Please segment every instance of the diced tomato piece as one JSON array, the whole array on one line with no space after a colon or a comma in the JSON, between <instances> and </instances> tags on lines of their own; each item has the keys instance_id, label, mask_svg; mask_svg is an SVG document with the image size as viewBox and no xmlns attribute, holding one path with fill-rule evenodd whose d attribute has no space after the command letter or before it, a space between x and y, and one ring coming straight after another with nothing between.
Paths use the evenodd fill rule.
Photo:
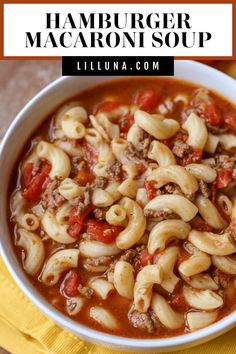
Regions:
<instances>
[{"instance_id":1,"label":"diced tomato piece","mask_svg":"<svg viewBox=\"0 0 236 354\"><path fill-rule=\"evenodd\" d=\"M81 283L79 276L75 270L72 270L68 272L62 284L62 290L67 296L72 297L76 295L78 291L77 289L78 287Z\"/></svg>"},{"instance_id":2,"label":"diced tomato piece","mask_svg":"<svg viewBox=\"0 0 236 354\"><path fill-rule=\"evenodd\" d=\"M143 267L147 265L147 264L151 264L153 261L153 255L149 254L147 249L143 249L145 250L142 250L139 256L141 265Z\"/></svg>"},{"instance_id":3,"label":"diced tomato piece","mask_svg":"<svg viewBox=\"0 0 236 354\"><path fill-rule=\"evenodd\" d=\"M185 298L181 289L180 291L174 294L173 295L173 299L171 301L171 305L176 311L183 312L187 311L189 308L189 306L185 299Z\"/></svg>"},{"instance_id":4,"label":"diced tomato piece","mask_svg":"<svg viewBox=\"0 0 236 354\"><path fill-rule=\"evenodd\" d=\"M87 222L87 230L86 230L89 236L93 239L107 244L113 243L118 235L122 230L122 227L118 226L112 226L109 224L105 222L93 220L94 219L89 219Z\"/></svg>"},{"instance_id":5,"label":"diced tomato piece","mask_svg":"<svg viewBox=\"0 0 236 354\"><path fill-rule=\"evenodd\" d=\"M149 201L153 199L156 195L156 190L154 186L155 185L153 185L149 182L145 180L144 184L145 190L146 188L147 197Z\"/></svg>"},{"instance_id":6,"label":"diced tomato piece","mask_svg":"<svg viewBox=\"0 0 236 354\"><path fill-rule=\"evenodd\" d=\"M76 222L76 223L69 225L68 230L69 235L73 238L77 238L79 235L83 227L83 223Z\"/></svg>"},{"instance_id":7,"label":"diced tomato piece","mask_svg":"<svg viewBox=\"0 0 236 354\"><path fill-rule=\"evenodd\" d=\"M74 207L71 211L69 217L69 224L81 221L82 219L82 222L85 218L94 208L93 204L90 204L86 210L85 210L80 214L77 213L77 207Z\"/></svg>"},{"instance_id":8,"label":"diced tomato piece","mask_svg":"<svg viewBox=\"0 0 236 354\"><path fill-rule=\"evenodd\" d=\"M22 172L22 184L24 188L28 188L33 177L32 175L33 169L33 165L34 167L33 163L27 163L24 167L24 168Z\"/></svg>"},{"instance_id":9,"label":"diced tomato piece","mask_svg":"<svg viewBox=\"0 0 236 354\"><path fill-rule=\"evenodd\" d=\"M183 165L187 165L193 163L197 163L201 161L202 155L202 150L200 149L194 149L193 151L186 156L184 157L182 161Z\"/></svg>"},{"instance_id":10,"label":"diced tomato piece","mask_svg":"<svg viewBox=\"0 0 236 354\"><path fill-rule=\"evenodd\" d=\"M221 113L214 103L212 103L210 104L205 106L204 111L203 109L202 113L207 123L212 126L218 126L222 124L223 122L223 118Z\"/></svg>"},{"instance_id":11,"label":"diced tomato piece","mask_svg":"<svg viewBox=\"0 0 236 354\"><path fill-rule=\"evenodd\" d=\"M212 126L219 126L224 123L223 116L223 115L220 109L215 102L208 91L209 90L203 89L199 89L195 91L193 98L191 102L191 106L195 109L200 116L204 118L207 123Z\"/></svg>"},{"instance_id":12,"label":"diced tomato piece","mask_svg":"<svg viewBox=\"0 0 236 354\"><path fill-rule=\"evenodd\" d=\"M216 181L216 185L219 189L227 187L230 182L232 181L232 176L233 170L229 168L224 168L226 169L222 169L218 170Z\"/></svg>"},{"instance_id":13,"label":"diced tomato piece","mask_svg":"<svg viewBox=\"0 0 236 354\"><path fill-rule=\"evenodd\" d=\"M149 182L145 180L144 185L144 186L146 190L148 201L152 200L156 195L156 190L154 186Z\"/></svg>"},{"instance_id":14,"label":"diced tomato piece","mask_svg":"<svg viewBox=\"0 0 236 354\"><path fill-rule=\"evenodd\" d=\"M228 125L231 130L236 131L236 113L234 112L226 112L225 116L224 120L225 118L225 123Z\"/></svg>"},{"instance_id":15,"label":"diced tomato piece","mask_svg":"<svg viewBox=\"0 0 236 354\"><path fill-rule=\"evenodd\" d=\"M93 173L91 173L90 169L87 167L85 167L80 169L75 177L75 179L80 185L84 186L88 183L90 183L94 181L95 177Z\"/></svg>"},{"instance_id":16,"label":"diced tomato piece","mask_svg":"<svg viewBox=\"0 0 236 354\"><path fill-rule=\"evenodd\" d=\"M107 113L119 107L120 105L120 103L116 102L107 102L103 104L97 111L99 114L99 112L103 112Z\"/></svg>"},{"instance_id":17,"label":"diced tomato piece","mask_svg":"<svg viewBox=\"0 0 236 354\"><path fill-rule=\"evenodd\" d=\"M95 207L91 204L84 212L79 215L78 215L76 207L71 210L69 217L69 222L68 220L69 225L68 232L71 237L77 238L79 235L84 225L84 220L94 208Z\"/></svg>"},{"instance_id":18,"label":"diced tomato piece","mask_svg":"<svg viewBox=\"0 0 236 354\"><path fill-rule=\"evenodd\" d=\"M124 117L121 118L120 123L120 131L123 133L127 133L132 125L134 124L134 117L131 113L127 113Z\"/></svg>"},{"instance_id":19,"label":"diced tomato piece","mask_svg":"<svg viewBox=\"0 0 236 354\"><path fill-rule=\"evenodd\" d=\"M45 187L45 182L48 178L51 169L51 165L44 161L42 161L39 167L39 169L35 176L32 176L32 170L31 173L32 178L31 179L28 175L26 183L29 185L24 190L22 194L24 198L28 200L30 202L37 202L39 199L43 190L43 187ZM30 170L31 168L32 167L28 168Z\"/></svg>"},{"instance_id":20,"label":"diced tomato piece","mask_svg":"<svg viewBox=\"0 0 236 354\"><path fill-rule=\"evenodd\" d=\"M97 160L97 154L95 150L89 143L85 142L83 144L83 148L85 155L85 157L89 167L91 168L92 167L96 164Z\"/></svg>"},{"instance_id":21,"label":"diced tomato piece","mask_svg":"<svg viewBox=\"0 0 236 354\"><path fill-rule=\"evenodd\" d=\"M137 165L138 173L139 174L140 174L144 173L147 169L147 165L143 164L145 163L140 163Z\"/></svg>"},{"instance_id":22,"label":"diced tomato piece","mask_svg":"<svg viewBox=\"0 0 236 354\"><path fill-rule=\"evenodd\" d=\"M152 89L145 89L138 92L135 98L135 102L139 107L142 110L149 112L153 111L153 110L157 105L160 98L160 94L156 91Z\"/></svg>"}]
</instances>

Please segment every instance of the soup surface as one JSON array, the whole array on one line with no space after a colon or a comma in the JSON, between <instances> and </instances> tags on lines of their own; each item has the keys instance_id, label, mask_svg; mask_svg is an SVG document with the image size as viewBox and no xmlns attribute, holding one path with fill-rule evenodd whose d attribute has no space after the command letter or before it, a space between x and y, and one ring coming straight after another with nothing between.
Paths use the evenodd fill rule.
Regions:
<instances>
[{"instance_id":1,"label":"soup surface","mask_svg":"<svg viewBox=\"0 0 236 354\"><path fill-rule=\"evenodd\" d=\"M59 107L31 137L17 166L16 178L12 182L10 204L10 221L15 248L19 260L34 285L47 300L59 310L76 321L98 330L127 337L144 338L166 337L193 331L212 324L236 308L236 231L235 227L236 213L235 195L236 175L236 111L233 105L209 90L172 79L127 79L103 84L86 91Z\"/></svg>"}]
</instances>

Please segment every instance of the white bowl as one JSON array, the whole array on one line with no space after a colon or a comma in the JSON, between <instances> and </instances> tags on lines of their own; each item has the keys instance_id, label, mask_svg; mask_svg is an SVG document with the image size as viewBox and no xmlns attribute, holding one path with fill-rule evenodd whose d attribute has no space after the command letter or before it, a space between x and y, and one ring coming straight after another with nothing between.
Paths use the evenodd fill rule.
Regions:
<instances>
[{"instance_id":1,"label":"white bowl","mask_svg":"<svg viewBox=\"0 0 236 354\"><path fill-rule=\"evenodd\" d=\"M192 333L169 338L157 339L132 339L106 334L89 328L73 321L58 311L47 302L31 284L23 271L16 258L13 248L7 220L8 196L8 190L9 182L15 163L19 156L21 150L29 138L31 134L52 111L62 102L74 96L83 90L103 82L117 78L115 77L63 77L56 80L41 91L28 103L16 117L7 132L2 142L0 157L1 185L0 186L0 203L1 207L0 220L0 251L7 267L16 282L30 300L44 313L60 326L66 329L77 336L88 341L124 351L143 352L166 352L181 349L205 342L231 329L236 324L236 311L214 324L201 330ZM191 61L175 61L175 77L181 79L201 85L206 86L217 91L232 101L236 102L236 81L216 70L205 65Z\"/></svg>"}]
</instances>

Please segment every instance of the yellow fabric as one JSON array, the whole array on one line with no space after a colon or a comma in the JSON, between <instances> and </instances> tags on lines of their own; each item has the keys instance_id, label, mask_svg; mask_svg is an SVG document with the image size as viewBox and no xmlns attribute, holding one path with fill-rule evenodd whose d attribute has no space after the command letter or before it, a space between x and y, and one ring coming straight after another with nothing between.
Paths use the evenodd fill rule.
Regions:
<instances>
[{"instance_id":1,"label":"yellow fabric","mask_svg":"<svg viewBox=\"0 0 236 354\"><path fill-rule=\"evenodd\" d=\"M1 258L0 259L0 345L9 351L14 354L107 354L120 354L123 352L114 351L110 349L106 349L83 341L77 338L64 330L61 329L39 311L24 295L14 282L7 270ZM198 354L202 353L207 354L231 354L236 353L236 330L231 330L230 332L210 342L191 349L184 350L176 352L178 354Z\"/></svg>"}]
</instances>

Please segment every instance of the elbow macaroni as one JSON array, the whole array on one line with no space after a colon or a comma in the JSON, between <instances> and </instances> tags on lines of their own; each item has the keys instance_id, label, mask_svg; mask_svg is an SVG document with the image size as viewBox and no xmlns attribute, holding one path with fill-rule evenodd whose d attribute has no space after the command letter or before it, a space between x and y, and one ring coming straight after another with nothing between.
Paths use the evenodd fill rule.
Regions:
<instances>
[{"instance_id":1,"label":"elbow macaroni","mask_svg":"<svg viewBox=\"0 0 236 354\"><path fill-rule=\"evenodd\" d=\"M176 161L174 155L168 146L162 143L157 141L153 141L150 146L150 148L148 154L148 158L157 162L159 166L164 167L166 167L172 165L176 165Z\"/></svg>"},{"instance_id":2,"label":"elbow macaroni","mask_svg":"<svg viewBox=\"0 0 236 354\"><path fill-rule=\"evenodd\" d=\"M234 148L236 148L236 136L232 134L222 134L221 136L220 134L218 138L221 145L222 145L224 149L229 151Z\"/></svg>"},{"instance_id":3,"label":"elbow macaroni","mask_svg":"<svg viewBox=\"0 0 236 354\"><path fill-rule=\"evenodd\" d=\"M140 206L134 201L127 197L126 197L121 200L120 205L125 209L128 219L128 224L124 230L120 233L116 239L116 244L118 248L123 249L127 249L131 247L143 236L146 226L146 219Z\"/></svg>"},{"instance_id":4,"label":"elbow macaroni","mask_svg":"<svg viewBox=\"0 0 236 354\"><path fill-rule=\"evenodd\" d=\"M147 177L147 181L155 183L156 188L160 188L165 185L171 182L176 184L180 186L181 189L185 195L191 195L195 193L198 189L198 184L196 178L183 167L182 166L172 165L174 166L160 167L155 170Z\"/></svg>"},{"instance_id":5,"label":"elbow macaroni","mask_svg":"<svg viewBox=\"0 0 236 354\"><path fill-rule=\"evenodd\" d=\"M179 124L176 120L172 119L163 119L162 116L158 115L152 115L146 112L139 110L137 110L134 115L135 123L144 130L152 136L159 140L160 139L167 139L175 135L179 129Z\"/></svg>"},{"instance_id":6,"label":"elbow macaroni","mask_svg":"<svg viewBox=\"0 0 236 354\"><path fill-rule=\"evenodd\" d=\"M62 149L59 148L52 144L42 141L37 145L36 150L36 152L39 158L43 158L47 160L51 163L52 167L49 175L52 179L55 178L64 179L68 177L70 173L71 169L70 159L69 158Z\"/></svg>"},{"instance_id":7,"label":"elbow macaroni","mask_svg":"<svg viewBox=\"0 0 236 354\"><path fill-rule=\"evenodd\" d=\"M199 312L195 311L190 311L192 312L188 312L186 316L187 323L190 330L191 331L193 331L206 327L211 324L217 319L218 313L217 311L209 312L202 312L204 311Z\"/></svg>"},{"instance_id":8,"label":"elbow macaroni","mask_svg":"<svg viewBox=\"0 0 236 354\"><path fill-rule=\"evenodd\" d=\"M92 203L94 206L101 207L107 207L112 205L114 201L112 197L107 191L100 188L97 188L93 191L92 196Z\"/></svg>"},{"instance_id":9,"label":"elbow macaroni","mask_svg":"<svg viewBox=\"0 0 236 354\"><path fill-rule=\"evenodd\" d=\"M89 314L91 318L97 322L102 326L108 329L113 330L117 330L119 326L117 321L115 317L107 310L102 307L96 306L92 307L91 306Z\"/></svg>"},{"instance_id":10,"label":"elbow macaroni","mask_svg":"<svg viewBox=\"0 0 236 354\"><path fill-rule=\"evenodd\" d=\"M164 297L156 293L153 295L152 304L152 308L160 321L164 326L170 329L176 329L180 328L184 326L184 315L177 312L173 310Z\"/></svg>"},{"instance_id":11,"label":"elbow macaroni","mask_svg":"<svg viewBox=\"0 0 236 354\"><path fill-rule=\"evenodd\" d=\"M61 224L57 222L56 217L55 215L48 210L47 209L42 218L42 226L47 235L55 241L59 243L65 244L69 244L73 243L77 240L76 239L70 236L67 231L68 225L66 224Z\"/></svg>"},{"instance_id":12,"label":"elbow macaroni","mask_svg":"<svg viewBox=\"0 0 236 354\"><path fill-rule=\"evenodd\" d=\"M205 273L201 273L190 277L187 277L182 274L181 273L181 277L187 284L196 289L203 290L208 290L206 289L213 290L217 290L219 289L219 285L215 282L209 274Z\"/></svg>"},{"instance_id":13,"label":"elbow macaroni","mask_svg":"<svg viewBox=\"0 0 236 354\"><path fill-rule=\"evenodd\" d=\"M218 308L222 306L223 304L223 298L213 291L208 289L209 290L197 290L190 287L185 286L183 290L183 292L185 299L189 305L193 308L201 310L213 310Z\"/></svg>"},{"instance_id":14,"label":"elbow macaroni","mask_svg":"<svg viewBox=\"0 0 236 354\"><path fill-rule=\"evenodd\" d=\"M115 289L114 288L113 284L102 278L91 278L88 283L89 286L104 300L106 300L111 292Z\"/></svg>"},{"instance_id":15,"label":"elbow macaroni","mask_svg":"<svg viewBox=\"0 0 236 354\"><path fill-rule=\"evenodd\" d=\"M70 200L74 198L82 196L84 191L84 188L78 185L73 179L69 178L65 178L61 183L59 187L58 188L59 192L66 200Z\"/></svg>"},{"instance_id":16,"label":"elbow macaroni","mask_svg":"<svg viewBox=\"0 0 236 354\"><path fill-rule=\"evenodd\" d=\"M62 129L65 135L66 136L71 139L80 139L84 137L85 135L85 126L83 125L87 120L87 113L85 109L82 107L78 106L70 109L66 112L62 119Z\"/></svg>"},{"instance_id":17,"label":"elbow macaroni","mask_svg":"<svg viewBox=\"0 0 236 354\"><path fill-rule=\"evenodd\" d=\"M194 218L198 211L197 207L185 197L178 195L160 195L151 200L145 207L144 210L170 210L178 215L186 222L187 222Z\"/></svg>"},{"instance_id":18,"label":"elbow macaroni","mask_svg":"<svg viewBox=\"0 0 236 354\"><path fill-rule=\"evenodd\" d=\"M33 276L37 274L41 267L43 263L45 256L45 252L44 245L40 237L36 235L36 234L23 229L19 229L18 232L19 237L16 242L17 246L21 247L25 250L26 254L23 265L26 272L31 275Z\"/></svg>"},{"instance_id":19,"label":"elbow macaroni","mask_svg":"<svg viewBox=\"0 0 236 354\"><path fill-rule=\"evenodd\" d=\"M216 178L217 174L215 170L211 167L203 164L199 164L195 163L197 164L190 164L185 167L189 173L191 173L197 180L201 180L207 183L212 183Z\"/></svg>"},{"instance_id":20,"label":"elbow macaroni","mask_svg":"<svg viewBox=\"0 0 236 354\"><path fill-rule=\"evenodd\" d=\"M121 251L116 245L115 243L107 244L94 240L85 240L80 243L80 248L79 246L80 252L82 257L95 257L95 258L103 256L113 256L119 254Z\"/></svg>"},{"instance_id":21,"label":"elbow macaroni","mask_svg":"<svg viewBox=\"0 0 236 354\"><path fill-rule=\"evenodd\" d=\"M138 274L136 280L134 288L134 301L135 309L140 312L147 312L149 307L151 303L152 293L152 289L154 284L160 284L163 280L163 272L162 268L158 265L154 264L156 265L148 265L143 268Z\"/></svg>"},{"instance_id":22,"label":"elbow macaroni","mask_svg":"<svg viewBox=\"0 0 236 354\"><path fill-rule=\"evenodd\" d=\"M219 137L210 133L209 132L208 137L206 143L204 147L204 151L208 152L206 153L211 153L211 154L215 153L215 152L220 140Z\"/></svg>"},{"instance_id":23,"label":"elbow macaroni","mask_svg":"<svg viewBox=\"0 0 236 354\"><path fill-rule=\"evenodd\" d=\"M156 250L164 250L169 240L173 239L173 237L175 238L182 239L186 239L191 229L190 225L185 222L181 220L175 219L171 220L165 220L158 223L153 227L150 233L148 243L148 251L150 254L154 254Z\"/></svg>"},{"instance_id":24,"label":"elbow macaroni","mask_svg":"<svg viewBox=\"0 0 236 354\"><path fill-rule=\"evenodd\" d=\"M179 248L177 247L169 247L163 251L158 261L158 265L163 269L163 279L160 286L170 293L174 293L173 292L176 286L180 280L174 273L174 267L176 262L179 255Z\"/></svg>"},{"instance_id":25,"label":"elbow macaroni","mask_svg":"<svg viewBox=\"0 0 236 354\"><path fill-rule=\"evenodd\" d=\"M191 243L196 247L203 252L205 252L211 255L222 256L226 256L236 252L236 246L231 239L230 235L227 233L221 234L217 234L210 232L202 232L195 230L191 230L191 231L188 238Z\"/></svg>"},{"instance_id":26,"label":"elbow macaroni","mask_svg":"<svg viewBox=\"0 0 236 354\"><path fill-rule=\"evenodd\" d=\"M207 141L208 135L208 133L204 120L199 117L194 113L191 113L188 117L184 124L181 126L186 130L187 130L189 136L187 142L189 145L195 149L203 149Z\"/></svg>"},{"instance_id":27,"label":"elbow macaroni","mask_svg":"<svg viewBox=\"0 0 236 354\"><path fill-rule=\"evenodd\" d=\"M106 221L111 225L117 225L126 226L127 222L126 221L127 214L125 209L120 205L118 204L114 204L116 205L112 205L106 213Z\"/></svg>"},{"instance_id":28,"label":"elbow macaroni","mask_svg":"<svg viewBox=\"0 0 236 354\"><path fill-rule=\"evenodd\" d=\"M219 269L223 272L227 274L236 275L236 260L233 258L229 256L212 256L212 263Z\"/></svg>"},{"instance_id":29,"label":"elbow macaroni","mask_svg":"<svg viewBox=\"0 0 236 354\"><path fill-rule=\"evenodd\" d=\"M219 212L213 203L207 198L201 195L198 195L195 202L200 214L205 221L211 226L216 229L220 229L224 228L227 224L225 220L220 214Z\"/></svg>"},{"instance_id":30,"label":"elbow macaroni","mask_svg":"<svg viewBox=\"0 0 236 354\"><path fill-rule=\"evenodd\" d=\"M75 268L78 266L79 250L77 249L64 249L62 250L57 252L52 255L47 261L45 265L41 274L41 280L45 285L50 286L55 285L58 281L61 275L64 271L68 269Z\"/></svg>"},{"instance_id":31,"label":"elbow macaroni","mask_svg":"<svg viewBox=\"0 0 236 354\"><path fill-rule=\"evenodd\" d=\"M131 264L125 261L118 261L115 265L114 273L114 277L113 280L115 288L119 294L120 295L128 299L133 299L134 295L134 286L135 282L134 275L134 270Z\"/></svg>"}]
</instances>

